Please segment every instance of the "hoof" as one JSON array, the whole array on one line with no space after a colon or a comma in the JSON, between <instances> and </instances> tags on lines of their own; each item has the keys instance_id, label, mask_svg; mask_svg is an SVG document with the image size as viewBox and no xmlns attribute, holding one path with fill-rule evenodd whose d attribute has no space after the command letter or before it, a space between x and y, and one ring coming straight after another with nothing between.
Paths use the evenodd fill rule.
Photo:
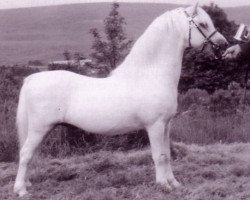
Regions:
<instances>
[{"instance_id":1,"label":"hoof","mask_svg":"<svg viewBox=\"0 0 250 200\"><path fill-rule=\"evenodd\" d=\"M181 187L181 185L175 178L174 180L168 181L170 185L171 185L173 189Z\"/></svg>"},{"instance_id":2,"label":"hoof","mask_svg":"<svg viewBox=\"0 0 250 200\"><path fill-rule=\"evenodd\" d=\"M170 192L174 189L173 188L170 184L166 183L168 184L164 184L164 189L165 187L166 192Z\"/></svg>"},{"instance_id":3,"label":"hoof","mask_svg":"<svg viewBox=\"0 0 250 200\"><path fill-rule=\"evenodd\" d=\"M26 185L27 187L31 187L32 185L32 183L28 180L27 182L26 180Z\"/></svg>"},{"instance_id":4,"label":"hoof","mask_svg":"<svg viewBox=\"0 0 250 200\"><path fill-rule=\"evenodd\" d=\"M26 190L21 190L18 194L19 197L22 197L28 194L27 190L25 189Z\"/></svg>"},{"instance_id":5,"label":"hoof","mask_svg":"<svg viewBox=\"0 0 250 200\"><path fill-rule=\"evenodd\" d=\"M163 183L161 182L162 183L157 182L168 192L174 191L173 190L178 188L181 187L181 184L175 179L171 180L166 180L168 181Z\"/></svg>"},{"instance_id":6,"label":"hoof","mask_svg":"<svg viewBox=\"0 0 250 200\"><path fill-rule=\"evenodd\" d=\"M26 188L22 188L15 186L14 189L14 193L15 193L20 197L22 197L26 195L27 194L29 193L27 192Z\"/></svg>"}]
</instances>

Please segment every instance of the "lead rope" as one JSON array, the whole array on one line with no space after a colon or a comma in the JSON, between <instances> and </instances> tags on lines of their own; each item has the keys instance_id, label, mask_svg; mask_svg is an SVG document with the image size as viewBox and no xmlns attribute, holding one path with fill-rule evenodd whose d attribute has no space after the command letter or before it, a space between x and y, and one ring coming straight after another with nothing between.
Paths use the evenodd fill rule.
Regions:
<instances>
[{"instance_id":1,"label":"lead rope","mask_svg":"<svg viewBox=\"0 0 250 200\"><path fill-rule=\"evenodd\" d=\"M248 63L247 65L245 77L244 84L244 89L243 104L243 113L245 111L246 103L246 98L247 84L248 80L249 68L250 67Z\"/></svg>"}]
</instances>

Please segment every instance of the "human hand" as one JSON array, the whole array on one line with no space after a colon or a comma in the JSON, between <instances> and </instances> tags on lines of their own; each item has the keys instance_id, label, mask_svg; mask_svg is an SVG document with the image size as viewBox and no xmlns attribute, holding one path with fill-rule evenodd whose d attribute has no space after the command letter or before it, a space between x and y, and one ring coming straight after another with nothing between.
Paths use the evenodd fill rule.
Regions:
<instances>
[{"instance_id":1,"label":"human hand","mask_svg":"<svg viewBox=\"0 0 250 200\"><path fill-rule=\"evenodd\" d=\"M224 59L229 60L235 59L239 57L241 52L241 49L239 45L235 45L230 47L224 52L224 54L222 56Z\"/></svg>"}]
</instances>

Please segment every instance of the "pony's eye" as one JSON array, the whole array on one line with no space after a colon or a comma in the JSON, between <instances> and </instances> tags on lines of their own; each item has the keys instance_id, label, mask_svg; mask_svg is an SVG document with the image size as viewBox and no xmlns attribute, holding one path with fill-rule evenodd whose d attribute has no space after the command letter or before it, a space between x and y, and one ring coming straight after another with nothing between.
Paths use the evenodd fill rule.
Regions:
<instances>
[{"instance_id":1,"label":"pony's eye","mask_svg":"<svg viewBox=\"0 0 250 200\"><path fill-rule=\"evenodd\" d=\"M206 23L199 23L199 26L205 29L209 28L208 27L208 24Z\"/></svg>"}]
</instances>

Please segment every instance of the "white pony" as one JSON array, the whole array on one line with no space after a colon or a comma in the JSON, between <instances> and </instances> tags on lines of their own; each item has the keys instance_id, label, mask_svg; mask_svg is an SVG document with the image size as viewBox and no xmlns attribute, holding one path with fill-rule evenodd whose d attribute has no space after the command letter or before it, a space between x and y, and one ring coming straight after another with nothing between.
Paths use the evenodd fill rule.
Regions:
<instances>
[{"instance_id":1,"label":"white pony","mask_svg":"<svg viewBox=\"0 0 250 200\"><path fill-rule=\"evenodd\" d=\"M65 71L53 71L37 73L26 78L20 93L17 115L17 121L20 144L20 155L18 172L13 190L21 196L25 195L28 182L26 178L27 166L31 159L35 150L42 141L47 132L59 123L69 123L87 131L102 134L120 134L139 129L146 129L149 136L156 173L156 182L161 184L170 189L180 186L174 176L170 164L169 132L170 126L170 121L177 109L177 88L180 77L183 53L187 46L198 47L207 42L214 46L219 46L227 44L226 39L216 31L210 18L204 10L196 5L185 9L181 8L169 11L156 18L134 45L131 51L122 64L107 78L92 78Z\"/></svg>"}]
</instances>

